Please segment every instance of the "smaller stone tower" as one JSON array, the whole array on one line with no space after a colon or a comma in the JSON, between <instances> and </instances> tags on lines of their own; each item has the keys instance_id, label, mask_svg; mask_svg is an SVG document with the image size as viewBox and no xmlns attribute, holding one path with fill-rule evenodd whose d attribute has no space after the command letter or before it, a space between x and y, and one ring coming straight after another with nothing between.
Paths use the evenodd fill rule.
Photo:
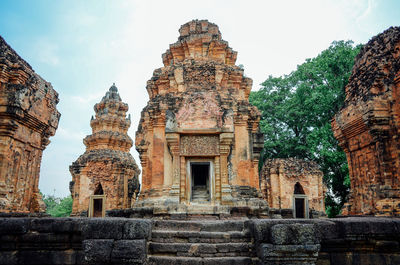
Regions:
<instances>
[{"instance_id":1,"label":"smaller stone tower","mask_svg":"<svg viewBox=\"0 0 400 265\"><path fill-rule=\"evenodd\" d=\"M87 136L83 141L86 147L85 153L78 158L70 167L70 171L72 175L72 180L70 183L70 189L73 200L72 216L78 215L93 217L104 216L106 210L129 208L134 201L139 190L138 176L140 172L136 163L129 151L133 144L132 139L126 134L131 124L130 115L126 119L126 113L128 110L128 105L122 101L114 83L109 90L99 103L94 105L94 109L96 113L95 118L92 117L90 124L92 128L92 134Z\"/></svg>"},{"instance_id":2,"label":"smaller stone tower","mask_svg":"<svg viewBox=\"0 0 400 265\"><path fill-rule=\"evenodd\" d=\"M326 187L323 183L323 173L315 162L294 158L288 158L284 159L266 159L261 172L261 189L263 196L268 202L271 214L280 215L285 218L313 218L325 215L325 209L324 200Z\"/></svg>"}]
</instances>

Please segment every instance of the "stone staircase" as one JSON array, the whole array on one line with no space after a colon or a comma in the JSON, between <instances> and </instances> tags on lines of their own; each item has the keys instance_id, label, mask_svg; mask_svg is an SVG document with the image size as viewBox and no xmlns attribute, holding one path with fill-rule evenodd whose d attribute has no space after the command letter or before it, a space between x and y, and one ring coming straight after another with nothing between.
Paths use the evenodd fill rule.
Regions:
<instances>
[{"instance_id":1,"label":"stone staircase","mask_svg":"<svg viewBox=\"0 0 400 265\"><path fill-rule=\"evenodd\" d=\"M193 186L192 197L192 202L201 203L208 203L209 201L209 193L206 186L195 186L194 188Z\"/></svg>"},{"instance_id":2,"label":"stone staircase","mask_svg":"<svg viewBox=\"0 0 400 265\"><path fill-rule=\"evenodd\" d=\"M260 264L256 255L250 232L248 230L245 225L245 220L231 220L227 221L203 220L177 221L171 220L154 220L151 238L148 243L148 265L212 265L216 264L221 265L253 265Z\"/></svg>"}]
</instances>

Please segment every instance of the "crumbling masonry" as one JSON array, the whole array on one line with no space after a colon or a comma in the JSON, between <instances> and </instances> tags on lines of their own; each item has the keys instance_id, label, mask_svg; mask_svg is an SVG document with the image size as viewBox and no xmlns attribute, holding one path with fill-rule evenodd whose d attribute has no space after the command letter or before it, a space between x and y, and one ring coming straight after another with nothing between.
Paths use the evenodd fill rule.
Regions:
<instances>
[{"instance_id":1,"label":"crumbling masonry","mask_svg":"<svg viewBox=\"0 0 400 265\"><path fill-rule=\"evenodd\" d=\"M334 118L332 124L335 136L338 140L340 145L346 153L348 162L351 182L351 188L349 201L343 208L343 215L355 215L400 216L400 142L399 138L400 132L400 27L392 27L370 40L356 58L354 67L348 84L346 88L346 97L344 106Z\"/></svg>"},{"instance_id":2,"label":"crumbling masonry","mask_svg":"<svg viewBox=\"0 0 400 265\"><path fill-rule=\"evenodd\" d=\"M51 84L43 79L6 43L4 39L0 36L0 212L37 212L46 210L38 189L41 159L43 151L49 143L49 137L54 135L58 125L60 114L55 107L59 101L57 92L52 88Z\"/></svg>"},{"instance_id":3,"label":"crumbling masonry","mask_svg":"<svg viewBox=\"0 0 400 265\"><path fill-rule=\"evenodd\" d=\"M325 208L324 200L326 187L323 183L323 173L315 162L294 158L289 158L285 159L266 159L260 173L261 185L261 189L263 196L267 201L270 208L270 213L291 218L295 217L300 218L316 217L320 215L324 215Z\"/></svg>"}]
</instances>

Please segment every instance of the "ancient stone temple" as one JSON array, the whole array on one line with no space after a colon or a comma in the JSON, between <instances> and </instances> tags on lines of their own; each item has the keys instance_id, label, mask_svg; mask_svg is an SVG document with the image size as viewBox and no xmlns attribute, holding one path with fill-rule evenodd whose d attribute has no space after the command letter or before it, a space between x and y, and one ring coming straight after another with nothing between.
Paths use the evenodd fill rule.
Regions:
<instances>
[{"instance_id":1,"label":"ancient stone temple","mask_svg":"<svg viewBox=\"0 0 400 265\"><path fill-rule=\"evenodd\" d=\"M72 215L78 215L94 217L105 215L105 210L129 208L135 200L139 189L138 176L140 172L133 157L129 152L133 144L132 139L126 134L131 124L130 116L126 119L126 113L128 110L128 105L122 102L116 86L113 84L109 90L99 103L94 106L95 114L95 118L92 117L90 124L92 128L92 134L87 136L83 141L86 147L85 153L78 158L70 167L70 171L72 175L72 180L70 184L70 189L73 200L73 204Z\"/></svg>"},{"instance_id":2,"label":"ancient stone temple","mask_svg":"<svg viewBox=\"0 0 400 265\"><path fill-rule=\"evenodd\" d=\"M218 26L205 20L194 20L181 26L179 39L162 55L164 67L155 70L153 76L147 83L147 89L150 99L147 105L142 111L140 123L136 135L136 148L140 154L142 169L142 187L139 205L191 205L195 204L212 205L260 206L265 204L260 198L259 187L258 166L259 154L263 146L263 138L259 131L260 114L254 106L250 105L248 99L253 80L243 75L243 69L235 65L237 53L231 49L226 41L222 40Z\"/></svg>"},{"instance_id":3,"label":"ancient stone temple","mask_svg":"<svg viewBox=\"0 0 400 265\"><path fill-rule=\"evenodd\" d=\"M37 212L46 210L41 198L38 187L42 152L50 142L49 137L54 135L57 128L60 115L56 108L59 99L56 91L52 88L51 84L36 74L29 64L25 61L0 37L0 212Z\"/></svg>"},{"instance_id":4,"label":"ancient stone temple","mask_svg":"<svg viewBox=\"0 0 400 265\"><path fill-rule=\"evenodd\" d=\"M344 106L334 118L332 122L333 131L341 146L346 153L348 162L351 182L351 188L349 200L343 209L343 215L375 215L400 216L400 142L399 138L400 132L400 27L392 27L373 38L365 45L356 59L349 82L345 89L346 95Z\"/></svg>"},{"instance_id":5,"label":"ancient stone temple","mask_svg":"<svg viewBox=\"0 0 400 265\"><path fill-rule=\"evenodd\" d=\"M276 214L284 217L305 218L313 217L323 215L325 211L324 200L326 187L323 183L323 173L315 162L307 161L294 158L286 159L267 159L264 163L261 173L261 189L263 196L268 202L271 213L276 212Z\"/></svg>"}]
</instances>

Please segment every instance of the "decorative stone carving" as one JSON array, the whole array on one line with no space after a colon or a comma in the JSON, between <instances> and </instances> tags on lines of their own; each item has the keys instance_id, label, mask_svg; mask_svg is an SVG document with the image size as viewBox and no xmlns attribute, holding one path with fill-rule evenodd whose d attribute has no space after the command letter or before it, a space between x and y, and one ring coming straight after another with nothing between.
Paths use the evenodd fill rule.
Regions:
<instances>
[{"instance_id":1,"label":"decorative stone carving","mask_svg":"<svg viewBox=\"0 0 400 265\"><path fill-rule=\"evenodd\" d=\"M400 27L392 27L371 39L363 48L356 59L346 90L346 98L343 108L337 113L332 122L332 127L336 138L346 154L349 167L351 186L349 199L341 213L345 215L369 215L400 216L400 153L399 149L400 117Z\"/></svg>"},{"instance_id":2,"label":"decorative stone carving","mask_svg":"<svg viewBox=\"0 0 400 265\"><path fill-rule=\"evenodd\" d=\"M143 111L136 135L136 148L139 152L143 171L142 178L142 190L137 206L168 205L156 211L167 212L173 208L177 212L188 212L188 208L180 208L182 204L191 205L193 184L198 173L193 172L192 165L198 165L199 171L210 172L211 176L207 177L203 185L211 185L207 191L213 193L204 197L212 198L207 204L266 207L266 203L262 200L259 191L258 162L259 145L254 135L260 132L258 125L260 117L259 111L249 103L248 99L253 80L244 76L243 69L235 65L237 53L230 48L227 42L223 41L217 25L204 20L193 20L181 26L179 39L162 55L164 67L155 70L152 78L146 83L150 99ZM242 188L247 187L252 191L247 198L231 191L233 187ZM171 207L172 202L179 206Z\"/></svg>"},{"instance_id":3,"label":"decorative stone carving","mask_svg":"<svg viewBox=\"0 0 400 265\"><path fill-rule=\"evenodd\" d=\"M126 134L131 124L130 116L126 119L126 113L128 110L128 105L122 102L118 92L117 87L113 85L99 103L94 106L96 117L91 119L92 134L87 136L84 140L86 147L85 153L78 158L70 167L70 171L72 175L72 179L70 187L73 203L72 215L84 215L88 212L96 216L96 212L89 208L96 207L94 200L102 200L101 203L105 208L101 207L99 201L97 207L101 208L101 216L106 210L130 208L135 200L140 188L138 177L140 171L129 151L133 144L132 139Z\"/></svg>"},{"instance_id":4,"label":"decorative stone carving","mask_svg":"<svg viewBox=\"0 0 400 265\"><path fill-rule=\"evenodd\" d=\"M215 156L219 155L219 139L218 135L183 135L181 138L180 155L187 156Z\"/></svg>"},{"instance_id":5,"label":"decorative stone carving","mask_svg":"<svg viewBox=\"0 0 400 265\"><path fill-rule=\"evenodd\" d=\"M55 108L59 101L57 92L52 88L51 84L36 74L29 64L25 61L0 37L0 212L34 212L45 211L45 206L41 199L38 187L42 152L50 142L49 137L54 135L61 115Z\"/></svg>"}]
</instances>

